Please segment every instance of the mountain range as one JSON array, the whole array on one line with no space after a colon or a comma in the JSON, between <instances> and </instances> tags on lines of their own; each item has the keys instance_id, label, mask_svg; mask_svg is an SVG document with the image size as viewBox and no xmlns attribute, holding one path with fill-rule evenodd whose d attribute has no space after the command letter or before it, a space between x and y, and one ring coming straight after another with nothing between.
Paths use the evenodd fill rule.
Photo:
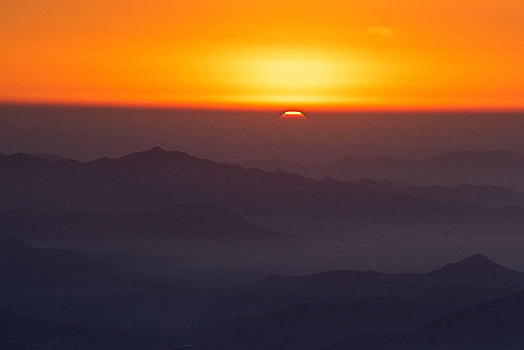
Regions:
<instances>
[{"instance_id":1,"label":"mountain range","mask_svg":"<svg viewBox=\"0 0 524 350\"><path fill-rule=\"evenodd\" d=\"M252 224L238 215L228 210L209 206L194 204L179 204L166 209L157 211L126 212L120 213L72 213L60 214L30 211L26 209L16 209L0 211L0 223L5 233L11 236L35 239L67 238L72 239L106 239L129 238L175 238L198 239L263 239L290 238L289 235L262 228Z\"/></svg>"},{"instance_id":2,"label":"mountain range","mask_svg":"<svg viewBox=\"0 0 524 350\"><path fill-rule=\"evenodd\" d=\"M23 317L5 310L0 310L0 348L7 350L15 350L38 349L46 350L59 349L122 349L165 349L161 341L129 330L121 330L97 327L91 327L77 324L60 322L45 321Z\"/></svg>"},{"instance_id":3,"label":"mountain range","mask_svg":"<svg viewBox=\"0 0 524 350\"><path fill-rule=\"evenodd\" d=\"M437 318L474 305L513 294L524 289L524 273L509 269L492 261L483 255L475 255L428 273L418 274L383 274L371 271L366 272L352 271L330 271L313 275L295 276L271 276L255 284L250 292L240 292L244 299L257 294L256 300L260 303L264 301L287 306L268 313L243 317L221 322L203 328L194 336L201 341L202 349L242 349L317 350L325 346L341 341L347 336L370 333L384 334L412 330L424 326Z\"/></svg>"},{"instance_id":4,"label":"mountain range","mask_svg":"<svg viewBox=\"0 0 524 350\"><path fill-rule=\"evenodd\" d=\"M273 159L266 161L250 161L237 163L247 168L257 168L268 171L279 169L284 171L297 173L307 177L322 179L328 176L344 181L355 181L361 179L371 179L377 181L387 180L404 185L434 185L455 186L464 184L477 185L490 185L502 187L519 192L524 192L524 184L521 180L524 176L524 155L506 150L493 150L477 151L467 150L450 152L440 155L417 160L407 159L398 159L387 157L378 157L362 159L351 157L346 157L330 164L324 164L314 163L305 165Z\"/></svg>"},{"instance_id":5,"label":"mountain range","mask_svg":"<svg viewBox=\"0 0 524 350\"><path fill-rule=\"evenodd\" d=\"M22 154L0 157L0 208L26 208L35 210L64 212L79 211L117 212L130 211L159 210L181 203L197 203L229 209L241 214L283 216L342 216L346 217L372 215L458 216L474 214L485 215L482 206L491 207L519 206L524 203L524 195L491 186L474 186L454 188L440 187L422 188L389 184L340 182L330 177L320 181L281 171L268 172L257 169L245 169L239 166L223 164L197 158L181 152L168 152L157 147L147 151L139 152L115 159L104 158L86 163L69 160L52 161Z\"/></svg>"},{"instance_id":6,"label":"mountain range","mask_svg":"<svg viewBox=\"0 0 524 350\"><path fill-rule=\"evenodd\" d=\"M255 283L252 287L258 292L273 297L277 297L283 300L287 298L303 303L312 302L323 302L348 303L361 298L379 298L390 297L407 298L426 293L437 288L447 288L463 286L501 287L518 286L524 286L524 273L512 270L498 264L481 254L477 254L428 273L414 273L394 274L371 271L333 270L315 274L294 276L278 275L271 275Z\"/></svg>"},{"instance_id":7,"label":"mountain range","mask_svg":"<svg viewBox=\"0 0 524 350\"><path fill-rule=\"evenodd\" d=\"M94 260L80 253L63 249L41 248L35 248L14 238L0 236L0 279L3 281L24 281L37 279L40 280L54 280L59 277L68 278L76 278L83 275L95 275L111 267L102 262Z\"/></svg>"},{"instance_id":8,"label":"mountain range","mask_svg":"<svg viewBox=\"0 0 524 350\"><path fill-rule=\"evenodd\" d=\"M36 158L44 159L45 160L54 161L67 160L68 158L52 154L40 153L29 153L31 154L17 153L20 154L21 154ZM1 152L0 153L0 157L4 157L9 155ZM17 154L12 154L12 155L16 155Z\"/></svg>"},{"instance_id":9,"label":"mountain range","mask_svg":"<svg viewBox=\"0 0 524 350\"><path fill-rule=\"evenodd\" d=\"M521 306L524 300L520 293L524 288L524 273L503 266L482 255L478 254L426 273L389 274L369 271L335 270L306 275L272 275L255 282L224 288L186 288L176 285L143 289L139 292L94 295L82 293L76 302L71 289L58 302L60 315L72 314L64 321L48 320L16 315L8 311L0 311L0 346L7 349L51 349L69 347L83 349L120 347L143 349L184 349L185 343L202 350L235 349L274 350L367 349L426 349L425 342L431 341L435 349L476 349L495 349L512 350L521 345L519 338L523 320ZM3 263L7 270L18 266L32 266L45 277L64 269L70 274L82 272L82 266L100 266L93 261L73 252L55 254L55 250L35 248L11 238L4 238L0 241ZM55 286L39 287L34 291L48 295L30 301L36 305L48 298L53 301ZM3 278L2 287L22 291L26 286L16 287ZM115 329L106 327L110 324L116 324ZM18 298L23 301L25 291ZM71 322L81 318L82 323ZM18 280L28 278L22 274ZM98 321L103 326L95 327ZM483 339L484 345L476 339Z\"/></svg>"},{"instance_id":10,"label":"mountain range","mask_svg":"<svg viewBox=\"0 0 524 350\"><path fill-rule=\"evenodd\" d=\"M432 322L428 325L416 331L383 335L369 334L350 337L340 343L325 348L325 350L413 350L423 349L434 350L440 349L453 350L515 350L524 348L524 291L516 294L470 307L440 318Z\"/></svg>"}]
</instances>

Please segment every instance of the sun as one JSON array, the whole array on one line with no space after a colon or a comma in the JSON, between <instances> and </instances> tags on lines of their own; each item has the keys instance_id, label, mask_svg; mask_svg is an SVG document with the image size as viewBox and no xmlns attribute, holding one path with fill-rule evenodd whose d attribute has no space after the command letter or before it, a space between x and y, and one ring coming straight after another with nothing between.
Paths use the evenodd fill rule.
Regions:
<instances>
[{"instance_id":1,"label":"sun","mask_svg":"<svg viewBox=\"0 0 524 350\"><path fill-rule=\"evenodd\" d=\"M292 120L303 121L307 121L307 118L302 112L298 111L285 111L287 112L283 113L279 119L280 120Z\"/></svg>"}]
</instances>

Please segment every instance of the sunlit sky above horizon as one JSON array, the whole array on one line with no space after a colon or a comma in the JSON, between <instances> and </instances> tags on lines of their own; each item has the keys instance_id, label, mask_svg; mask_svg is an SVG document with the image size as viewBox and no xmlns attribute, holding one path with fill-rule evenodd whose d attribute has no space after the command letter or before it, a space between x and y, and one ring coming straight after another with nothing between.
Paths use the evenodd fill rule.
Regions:
<instances>
[{"instance_id":1,"label":"sunlit sky above horizon","mask_svg":"<svg viewBox=\"0 0 524 350\"><path fill-rule=\"evenodd\" d=\"M520 0L482 0L428 1L396 0L336 1L225 1L202 0L184 1L92 0L88 2L65 0L21 0L1 2L0 18L0 101L15 102L85 103L205 107L348 108L524 108L524 20L524 3Z\"/></svg>"}]
</instances>

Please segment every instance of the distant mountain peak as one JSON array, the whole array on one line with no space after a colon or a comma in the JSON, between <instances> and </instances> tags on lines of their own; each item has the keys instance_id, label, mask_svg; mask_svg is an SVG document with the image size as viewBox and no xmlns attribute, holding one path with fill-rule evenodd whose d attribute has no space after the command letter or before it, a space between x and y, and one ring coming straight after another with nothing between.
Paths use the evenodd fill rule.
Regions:
<instances>
[{"instance_id":1,"label":"distant mountain peak","mask_svg":"<svg viewBox=\"0 0 524 350\"><path fill-rule=\"evenodd\" d=\"M437 275L461 276L462 275L492 275L512 273L519 274L521 273L511 269L510 269L495 262L482 254L475 254L475 255L468 257L457 262L448 264L431 273Z\"/></svg>"},{"instance_id":2,"label":"distant mountain peak","mask_svg":"<svg viewBox=\"0 0 524 350\"><path fill-rule=\"evenodd\" d=\"M467 257L461 260L464 261L481 261L494 263L493 261L483 254L478 253L468 257Z\"/></svg>"},{"instance_id":3,"label":"distant mountain peak","mask_svg":"<svg viewBox=\"0 0 524 350\"><path fill-rule=\"evenodd\" d=\"M177 151L168 151L158 146L152 148L144 151L140 151L126 155L119 159L140 159L153 160L157 159L178 158L186 158L199 159L195 157L183 152Z\"/></svg>"},{"instance_id":4,"label":"distant mountain peak","mask_svg":"<svg viewBox=\"0 0 524 350\"><path fill-rule=\"evenodd\" d=\"M172 151L168 151L158 146L155 146L155 147L145 150L132 153L125 156L123 158L140 156L144 155L151 156L161 156L168 155L172 153L181 153L183 152Z\"/></svg>"},{"instance_id":5,"label":"distant mountain peak","mask_svg":"<svg viewBox=\"0 0 524 350\"><path fill-rule=\"evenodd\" d=\"M484 255L479 253L463 259L455 263L448 264L448 266L463 266L480 267L493 266L497 266L505 268L501 265L498 264Z\"/></svg>"},{"instance_id":6,"label":"distant mountain peak","mask_svg":"<svg viewBox=\"0 0 524 350\"><path fill-rule=\"evenodd\" d=\"M58 161L71 160L71 159L65 157L59 156L53 154L39 153L29 153L19 152L15 153L8 155L10 154L1 153L0 151L0 157L8 157L12 159L37 159L49 161L54 162Z\"/></svg>"},{"instance_id":7,"label":"distant mountain peak","mask_svg":"<svg viewBox=\"0 0 524 350\"><path fill-rule=\"evenodd\" d=\"M524 157L523 155L509 150L501 149L490 149L488 150L470 150L452 151L433 157L428 158L427 160L444 160L457 161L461 160L474 161L500 161L504 160L511 161L521 161Z\"/></svg>"},{"instance_id":8,"label":"distant mountain peak","mask_svg":"<svg viewBox=\"0 0 524 350\"><path fill-rule=\"evenodd\" d=\"M464 149L466 150L453 151L447 152L441 155L461 155L482 154L491 154L495 155L498 154L519 155L519 154L510 150L504 149L496 149L476 150L472 150Z\"/></svg>"},{"instance_id":9,"label":"distant mountain peak","mask_svg":"<svg viewBox=\"0 0 524 350\"><path fill-rule=\"evenodd\" d=\"M523 154L504 149L471 150L465 150L451 151L447 152L420 160L406 159L394 158L387 156L377 156L366 158L358 158L351 156L347 156L338 160L330 165L333 167L349 165L353 165L354 163L369 162L390 162L413 161L447 160L489 160L491 159L500 160L500 158L510 160L521 160L524 156Z\"/></svg>"},{"instance_id":10,"label":"distant mountain peak","mask_svg":"<svg viewBox=\"0 0 524 350\"><path fill-rule=\"evenodd\" d=\"M143 152L150 153L157 153L161 152L163 153L167 153L168 151L164 149L159 146L154 146L154 147L148 150L147 150Z\"/></svg>"},{"instance_id":11,"label":"distant mountain peak","mask_svg":"<svg viewBox=\"0 0 524 350\"><path fill-rule=\"evenodd\" d=\"M323 183L330 184L337 184L341 182L339 181L333 177L331 176L326 176L322 181Z\"/></svg>"},{"instance_id":12,"label":"distant mountain peak","mask_svg":"<svg viewBox=\"0 0 524 350\"><path fill-rule=\"evenodd\" d=\"M128 154L117 158L108 158L106 157L97 159L87 164L96 165L103 164L107 166L119 166L123 165L128 167L147 168L155 167L159 165L166 166L174 166L182 164L192 164L205 162L205 160L195 157L183 152L177 151L168 151L158 146L153 147L153 148Z\"/></svg>"},{"instance_id":13,"label":"distant mountain peak","mask_svg":"<svg viewBox=\"0 0 524 350\"><path fill-rule=\"evenodd\" d=\"M334 167L344 166L348 164L352 164L353 162L358 161L358 159L354 157L350 156L346 156L336 161L329 166Z\"/></svg>"},{"instance_id":14,"label":"distant mountain peak","mask_svg":"<svg viewBox=\"0 0 524 350\"><path fill-rule=\"evenodd\" d=\"M31 162L31 163L38 162L41 164L51 163L51 161L50 160L35 156L20 152L12 154L6 155L2 158L7 160L10 161L22 162L26 163Z\"/></svg>"}]
</instances>

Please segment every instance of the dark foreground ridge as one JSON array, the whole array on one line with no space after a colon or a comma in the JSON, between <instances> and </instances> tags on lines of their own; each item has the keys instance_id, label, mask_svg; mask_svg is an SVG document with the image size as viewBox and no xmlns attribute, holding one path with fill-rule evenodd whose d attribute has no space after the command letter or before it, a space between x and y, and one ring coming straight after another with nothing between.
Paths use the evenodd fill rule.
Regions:
<instances>
[{"instance_id":1,"label":"dark foreground ridge","mask_svg":"<svg viewBox=\"0 0 524 350\"><path fill-rule=\"evenodd\" d=\"M463 310L438 319L422 329L412 332L387 335L366 335L351 337L333 346L325 348L325 350L415 350L423 349L434 350L440 349L453 350L494 350L515 350L524 348L524 292L467 308Z\"/></svg>"},{"instance_id":2,"label":"dark foreground ridge","mask_svg":"<svg viewBox=\"0 0 524 350\"><path fill-rule=\"evenodd\" d=\"M341 270L301 276L271 276L239 293L244 298L257 297L258 302L285 306L272 312L229 320L208 326L195 333L195 337L200 340L204 349L212 350L227 349L245 349L262 350L270 348L284 350L315 350L342 341L345 335L359 337L366 333L389 334L396 332L408 332L427 325L435 319L468 307L512 294L524 289L524 274L499 265L483 255L477 254L429 273L419 274L387 274L371 271L349 271ZM368 349L364 347L354 349ZM386 347L376 349L390 349Z\"/></svg>"}]
</instances>

